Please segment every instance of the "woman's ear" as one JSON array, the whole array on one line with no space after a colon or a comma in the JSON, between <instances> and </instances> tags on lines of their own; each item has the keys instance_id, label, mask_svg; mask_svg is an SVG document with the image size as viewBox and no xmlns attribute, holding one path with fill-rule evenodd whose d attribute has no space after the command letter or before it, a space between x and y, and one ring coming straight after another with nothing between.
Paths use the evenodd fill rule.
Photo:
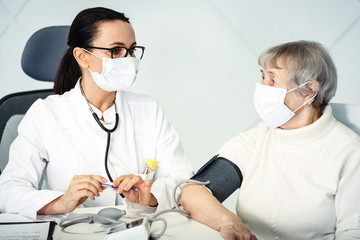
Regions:
<instances>
[{"instance_id":1,"label":"woman's ear","mask_svg":"<svg viewBox=\"0 0 360 240\"><path fill-rule=\"evenodd\" d=\"M312 94L310 94L306 95L305 100L306 101L310 99L312 99L306 104L310 105L312 104L315 98L314 96L318 94L319 90L319 82L315 80L310 80L312 81L309 81L307 85L308 87L312 92Z\"/></svg>"},{"instance_id":2,"label":"woman's ear","mask_svg":"<svg viewBox=\"0 0 360 240\"><path fill-rule=\"evenodd\" d=\"M75 47L73 51L73 53L74 57L80 66L81 68L86 69L89 67L88 58L87 54L86 53L82 48L76 47Z\"/></svg>"}]
</instances>

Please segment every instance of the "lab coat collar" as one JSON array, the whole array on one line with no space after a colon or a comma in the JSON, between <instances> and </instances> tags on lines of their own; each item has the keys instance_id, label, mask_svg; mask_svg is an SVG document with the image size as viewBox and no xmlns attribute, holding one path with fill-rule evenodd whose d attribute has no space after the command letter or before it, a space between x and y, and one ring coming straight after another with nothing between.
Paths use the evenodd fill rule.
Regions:
<instances>
[{"instance_id":1,"label":"lab coat collar","mask_svg":"<svg viewBox=\"0 0 360 240\"><path fill-rule=\"evenodd\" d=\"M121 101L118 100L122 98L119 92L117 92L115 102L110 108L103 112L91 104L89 103L94 112L95 112L100 120L103 116L105 121L101 121L104 125L104 126L108 128L112 128L114 126L115 122L115 114L117 110L118 114L122 109L121 105ZM85 105L87 111L89 111L88 108L89 108L84 97L81 92L80 79L82 78L79 78L73 90L74 94L79 95L83 99L79 100L82 109ZM115 107L116 104L116 109Z\"/></svg>"},{"instance_id":2,"label":"lab coat collar","mask_svg":"<svg viewBox=\"0 0 360 240\"><path fill-rule=\"evenodd\" d=\"M109 127L111 128L114 126L115 122L115 114L116 112L114 103L110 108L109 108L103 112L91 104L89 103L95 113L96 113L102 124L104 124L105 127ZM103 116L104 120L104 121L101 120Z\"/></svg>"}]
</instances>

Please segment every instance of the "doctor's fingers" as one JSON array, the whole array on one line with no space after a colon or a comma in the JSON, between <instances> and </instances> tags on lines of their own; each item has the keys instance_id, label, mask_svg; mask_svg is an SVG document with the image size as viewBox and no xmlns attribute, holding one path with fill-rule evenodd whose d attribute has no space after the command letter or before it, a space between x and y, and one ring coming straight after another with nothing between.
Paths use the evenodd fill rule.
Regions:
<instances>
[{"instance_id":1,"label":"doctor's fingers","mask_svg":"<svg viewBox=\"0 0 360 240\"><path fill-rule=\"evenodd\" d=\"M72 212L75 208L81 204L86 201L87 198L95 199L94 195L91 191L84 189L78 190L73 188L69 188L61 198L61 203L63 211L64 212Z\"/></svg>"},{"instance_id":2,"label":"doctor's fingers","mask_svg":"<svg viewBox=\"0 0 360 240\"><path fill-rule=\"evenodd\" d=\"M146 206L152 205L153 206L157 204L158 203L157 199L153 196L151 192L151 188L153 183L153 180L148 180L146 181L145 181L141 184L137 186L138 200L139 204Z\"/></svg>"},{"instance_id":3,"label":"doctor's fingers","mask_svg":"<svg viewBox=\"0 0 360 240\"><path fill-rule=\"evenodd\" d=\"M89 197L93 200L94 200L96 195L96 197L100 196L99 192L102 192L101 186L100 189L93 185L93 184L86 182L81 182L69 186L69 192L70 192L72 196L76 196L78 197L85 196Z\"/></svg>"},{"instance_id":4,"label":"doctor's fingers","mask_svg":"<svg viewBox=\"0 0 360 240\"><path fill-rule=\"evenodd\" d=\"M91 192L96 196L99 196L99 192L101 192L103 191L103 187L101 185L98 181L88 181L87 179L83 179L81 180L77 179L70 182L69 188L71 192L71 193L75 193L77 191L83 190L83 189L87 190Z\"/></svg>"},{"instance_id":5,"label":"doctor's fingers","mask_svg":"<svg viewBox=\"0 0 360 240\"><path fill-rule=\"evenodd\" d=\"M124 182L124 179L129 178L135 177L137 175L131 174L127 174L129 175L124 175L120 176L116 179L113 181L113 186L118 187L123 180Z\"/></svg>"},{"instance_id":6,"label":"doctor's fingers","mask_svg":"<svg viewBox=\"0 0 360 240\"><path fill-rule=\"evenodd\" d=\"M128 191L133 187L137 188L144 182L140 176L134 175L128 175L127 177L122 179L118 186L118 192L127 191Z\"/></svg>"},{"instance_id":7,"label":"doctor's fingers","mask_svg":"<svg viewBox=\"0 0 360 240\"><path fill-rule=\"evenodd\" d=\"M101 185L101 183L106 183L107 181L107 179L101 176L97 175L75 175L72 180L70 184L88 183L94 185L97 189L101 190L103 189Z\"/></svg>"},{"instance_id":8,"label":"doctor's fingers","mask_svg":"<svg viewBox=\"0 0 360 240\"><path fill-rule=\"evenodd\" d=\"M153 182L153 180L151 179L149 180L147 180L142 183L138 188L140 191L149 192L150 192Z\"/></svg>"}]
</instances>

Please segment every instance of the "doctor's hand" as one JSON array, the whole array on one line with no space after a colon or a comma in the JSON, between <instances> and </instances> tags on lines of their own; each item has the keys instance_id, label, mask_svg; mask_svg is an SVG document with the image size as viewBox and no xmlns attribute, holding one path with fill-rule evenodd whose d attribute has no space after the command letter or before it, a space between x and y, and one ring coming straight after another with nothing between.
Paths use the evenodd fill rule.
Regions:
<instances>
[{"instance_id":1,"label":"doctor's hand","mask_svg":"<svg viewBox=\"0 0 360 240\"><path fill-rule=\"evenodd\" d=\"M70 183L66 192L61 196L57 198L43 207L39 210L38 210L37 214L50 214L67 213L71 212L78 206L84 202L89 198L95 201L95 197L101 196L98 194L106 188L101 186L101 183L107 182L107 180L101 176L97 175L75 175L72 179Z\"/></svg>"},{"instance_id":2,"label":"doctor's hand","mask_svg":"<svg viewBox=\"0 0 360 240\"><path fill-rule=\"evenodd\" d=\"M61 204L65 212L71 212L78 206L84 202L89 198L95 201L95 197L99 197L101 192L106 188L100 185L108 180L98 175L75 175L72 179L67 190L63 196L61 196Z\"/></svg>"},{"instance_id":3,"label":"doctor's hand","mask_svg":"<svg viewBox=\"0 0 360 240\"><path fill-rule=\"evenodd\" d=\"M153 180L144 181L140 176L132 174L124 175L119 177L113 181L113 186L118 187L115 192L119 193L123 193L127 200L131 202L140 204L144 206L156 206L158 203L156 199L151 192L151 187L153 183ZM131 188L135 188L137 190L132 190Z\"/></svg>"}]
</instances>

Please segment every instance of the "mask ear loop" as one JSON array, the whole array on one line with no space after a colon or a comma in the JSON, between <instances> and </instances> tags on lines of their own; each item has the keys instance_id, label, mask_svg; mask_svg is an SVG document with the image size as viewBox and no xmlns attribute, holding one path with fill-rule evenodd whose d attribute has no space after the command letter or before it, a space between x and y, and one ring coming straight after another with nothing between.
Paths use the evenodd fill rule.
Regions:
<instances>
[{"instance_id":1,"label":"mask ear loop","mask_svg":"<svg viewBox=\"0 0 360 240\"><path fill-rule=\"evenodd\" d=\"M297 111L309 102L317 96L317 93L313 96L299 107L293 112L295 113Z\"/></svg>"},{"instance_id":2,"label":"mask ear loop","mask_svg":"<svg viewBox=\"0 0 360 240\"><path fill-rule=\"evenodd\" d=\"M289 93L297 89L298 88L303 86L310 82L311 81L308 81L292 89L287 91L286 93Z\"/></svg>"},{"instance_id":3,"label":"mask ear loop","mask_svg":"<svg viewBox=\"0 0 360 240\"><path fill-rule=\"evenodd\" d=\"M84 48L81 48L81 49L90 54L98 58L103 60L103 57L101 57L91 52ZM95 73L91 71L90 68L86 68L90 71L91 74Z\"/></svg>"},{"instance_id":4,"label":"mask ear loop","mask_svg":"<svg viewBox=\"0 0 360 240\"><path fill-rule=\"evenodd\" d=\"M308 100L300 106L295 110L293 112L295 113L305 105L317 96L317 93ZM304 83L286 92L287 93L289 93L297 89L298 88L303 86L310 82L311 81L308 81Z\"/></svg>"},{"instance_id":5,"label":"mask ear loop","mask_svg":"<svg viewBox=\"0 0 360 240\"><path fill-rule=\"evenodd\" d=\"M91 52L84 48L80 48L82 49L86 52L90 54L99 58L99 59L103 59L103 57L101 57Z\"/></svg>"}]
</instances>

